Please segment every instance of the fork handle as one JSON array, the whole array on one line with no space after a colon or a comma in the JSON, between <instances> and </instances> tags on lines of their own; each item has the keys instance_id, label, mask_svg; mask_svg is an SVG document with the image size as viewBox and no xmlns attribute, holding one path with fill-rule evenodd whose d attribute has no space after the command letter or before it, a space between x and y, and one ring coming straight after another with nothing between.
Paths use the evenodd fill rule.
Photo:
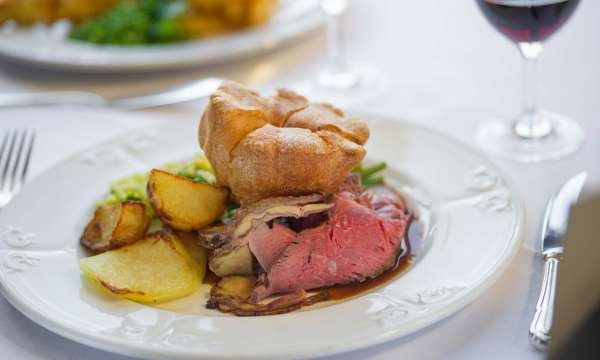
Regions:
<instances>
[{"instance_id":1,"label":"fork handle","mask_svg":"<svg viewBox=\"0 0 600 360\"><path fill-rule=\"evenodd\" d=\"M556 289L558 271L560 258L556 256L544 258L544 273L542 285L535 312L530 327L529 334L532 344L539 350L546 350L551 338L550 332L552 327Z\"/></svg>"},{"instance_id":2,"label":"fork handle","mask_svg":"<svg viewBox=\"0 0 600 360\"><path fill-rule=\"evenodd\" d=\"M76 105L103 105L107 101L97 94L79 91L55 91L53 92L16 93L0 93L0 108L7 107L29 106L52 105L59 105L63 104Z\"/></svg>"}]
</instances>

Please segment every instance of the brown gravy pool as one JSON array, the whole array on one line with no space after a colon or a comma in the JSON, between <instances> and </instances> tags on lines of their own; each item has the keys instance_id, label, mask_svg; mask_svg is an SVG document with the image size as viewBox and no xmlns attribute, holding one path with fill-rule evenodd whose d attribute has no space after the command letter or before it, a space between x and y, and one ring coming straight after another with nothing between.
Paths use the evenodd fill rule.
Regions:
<instances>
[{"instance_id":1,"label":"brown gravy pool","mask_svg":"<svg viewBox=\"0 0 600 360\"><path fill-rule=\"evenodd\" d=\"M395 267L385 272L379 276L373 279L365 281L365 282L346 285L335 286L327 290L331 300L342 300L356 296L381 286L393 279L408 268L412 261L412 256L409 254L399 257L399 258Z\"/></svg>"}]
</instances>

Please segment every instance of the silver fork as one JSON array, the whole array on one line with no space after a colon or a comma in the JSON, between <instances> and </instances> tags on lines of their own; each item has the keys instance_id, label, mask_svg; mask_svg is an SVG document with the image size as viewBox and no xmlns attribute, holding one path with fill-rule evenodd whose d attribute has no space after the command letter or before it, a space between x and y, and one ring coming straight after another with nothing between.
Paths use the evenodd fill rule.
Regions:
<instances>
[{"instance_id":1,"label":"silver fork","mask_svg":"<svg viewBox=\"0 0 600 360\"><path fill-rule=\"evenodd\" d=\"M24 185L31 157L36 135L34 130L22 129L13 129L4 134L0 147L0 208L4 207Z\"/></svg>"}]
</instances>

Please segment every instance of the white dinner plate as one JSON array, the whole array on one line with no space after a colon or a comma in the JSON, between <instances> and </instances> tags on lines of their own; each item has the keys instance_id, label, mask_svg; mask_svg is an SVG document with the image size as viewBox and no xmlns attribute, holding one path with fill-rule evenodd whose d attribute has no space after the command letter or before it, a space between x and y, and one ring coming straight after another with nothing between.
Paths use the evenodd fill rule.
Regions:
<instances>
[{"instance_id":1,"label":"white dinner plate","mask_svg":"<svg viewBox=\"0 0 600 360\"><path fill-rule=\"evenodd\" d=\"M72 41L67 38L69 26L66 22L60 22L51 26L40 24L27 28L16 28L10 24L4 26L0 25L0 54L13 59L43 66L60 68L66 70L107 71L129 71L157 69L209 64L267 51L296 38L318 27L324 20L317 0L281 0L278 10L269 23L256 28L210 39L149 46L101 46Z\"/></svg>"},{"instance_id":2,"label":"white dinner plate","mask_svg":"<svg viewBox=\"0 0 600 360\"><path fill-rule=\"evenodd\" d=\"M409 269L383 286L350 300L322 303L288 314L260 317L236 317L205 308L209 287L205 285L190 297L153 307L111 297L88 285L79 274L78 261L83 255L78 239L93 210L94 203L106 193L110 182L138 171L143 171L176 159L185 159L198 153L195 127L174 122L142 130L89 149L64 161L31 181L0 214L0 288L7 299L19 310L35 322L67 338L108 351L149 358L188 359L300 358L344 352L376 344L414 332L447 317L467 305L493 284L508 266L520 243L522 205L502 174L484 157L472 149L438 133L409 123L374 115L362 114L372 128L367 157L369 161L387 161L386 180L399 188L423 223L425 232L422 249Z\"/></svg>"}]
</instances>

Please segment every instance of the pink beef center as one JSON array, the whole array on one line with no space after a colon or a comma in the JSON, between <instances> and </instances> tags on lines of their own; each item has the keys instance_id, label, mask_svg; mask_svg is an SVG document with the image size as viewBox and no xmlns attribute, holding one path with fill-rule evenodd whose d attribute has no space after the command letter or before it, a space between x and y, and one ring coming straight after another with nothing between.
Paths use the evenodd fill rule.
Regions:
<instances>
[{"instance_id":1,"label":"pink beef center","mask_svg":"<svg viewBox=\"0 0 600 360\"><path fill-rule=\"evenodd\" d=\"M369 207L346 196L338 196L326 222L318 226L297 233L276 222L271 230L267 225L261 225L250 238L250 248L267 274L263 279L264 284L257 286L252 297L255 302L275 293L282 293L302 289L306 290L362 281L378 275L382 272L393 267L402 244L407 222L403 212L389 204L381 207L381 214Z\"/></svg>"},{"instance_id":2,"label":"pink beef center","mask_svg":"<svg viewBox=\"0 0 600 360\"><path fill-rule=\"evenodd\" d=\"M267 224L263 223L247 235L251 252L254 254L262 268L266 271L270 270L273 261L280 257L285 249L291 244L298 234L292 230L278 223L274 223L271 230Z\"/></svg>"}]
</instances>

